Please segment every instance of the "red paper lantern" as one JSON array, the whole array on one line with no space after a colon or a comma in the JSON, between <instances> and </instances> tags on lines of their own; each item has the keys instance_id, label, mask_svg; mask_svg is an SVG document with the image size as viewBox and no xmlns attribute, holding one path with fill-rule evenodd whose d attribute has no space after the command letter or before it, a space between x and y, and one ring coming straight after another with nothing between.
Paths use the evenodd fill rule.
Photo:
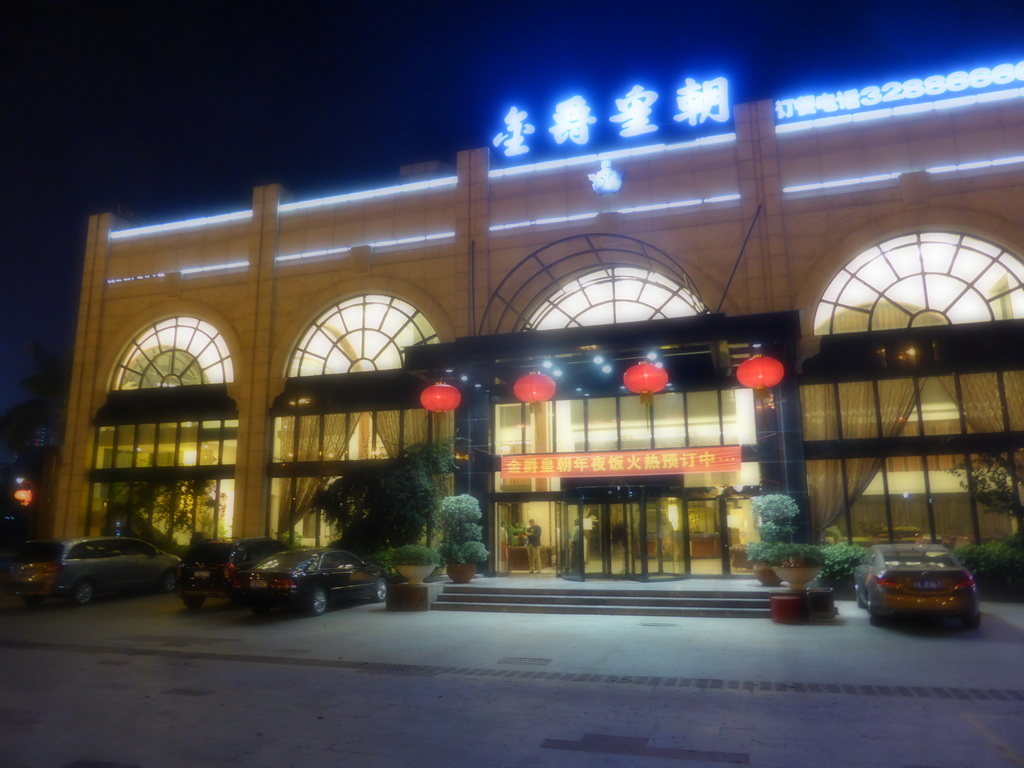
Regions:
<instances>
[{"instance_id":1,"label":"red paper lantern","mask_svg":"<svg viewBox=\"0 0 1024 768\"><path fill-rule=\"evenodd\" d=\"M668 374L663 368L648 362L640 362L630 367L624 372L623 381L627 389L644 397L648 397L664 389L668 383Z\"/></svg>"},{"instance_id":2,"label":"red paper lantern","mask_svg":"<svg viewBox=\"0 0 1024 768\"><path fill-rule=\"evenodd\" d=\"M420 395L420 402L425 409L434 412L442 412L454 410L461 403L461 393L453 386L442 383L437 383L426 388Z\"/></svg>"},{"instance_id":3,"label":"red paper lantern","mask_svg":"<svg viewBox=\"0 0 1024 768\"><path fill-rule=\"evenodd\" d=\"M736 375L739 382L744 386L755 389L762 389L774 386L780 382L784 375L783 364L774 358L757 355L746 360L737 368Z\"/></svg>"},{"instance_id":4,"label":"red paper lantern","mask_svg":"<svg viewBox=\"0 0 1024 768\"><path fill-rule=\"evenodd\" d=\"M531 403L548 401L553 397L556 391L556 385L554 380L546 375L538 372L531 372L519 378L514 385L515 396L524 403Z\"/></svg>"}]
</instances>

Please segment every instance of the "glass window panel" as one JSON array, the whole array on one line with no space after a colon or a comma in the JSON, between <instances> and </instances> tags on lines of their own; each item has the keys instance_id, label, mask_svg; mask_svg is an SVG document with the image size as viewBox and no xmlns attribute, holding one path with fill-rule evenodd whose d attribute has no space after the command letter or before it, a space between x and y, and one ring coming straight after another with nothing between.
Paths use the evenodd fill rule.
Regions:
<instances>
[{"instance_id":1,"label":"glass window panel","mask_svg":"<svg viewBox=\"0 0 1024 768\"><path fill-rule=\"evenodd\" d=\"M556 447L556 452L578 452L584 450L585 442L584 407L584 400L560 400L555 403L556 435L557 442Z\"/></svg>"},{"instance_id":2,"label":"glass window panel","mask_svg":"<svg viewBox=\"0 0 1024 768\"><path fill-rule=\"evenodd\" d=\"M104 426L98 428L97 437L97 447L95 463L96 468L111 468L114 463L114 449L115 427L111 426Z\"/></svg>"},{"instance_id":3,"label":"glass window panel","mask_svg":"<svg viewBox=\"0 0 1024 768\"><path fill-rule=\"evenodd\" d=\"M158 427L158 435L157 466L174 466L176 453L177 423L161 423Z\"/></svg>"},{"instance_id":4,"label":"glass window panel","mask_svg":"<svg viewBox=\"0 0 1024 768\"><path fill-rule=\"evenodd\" d=\"M137 431L137 440L135 462L135 467L150 467L154 465L154 460L156 449L156 424L143 424L138 426Z\"/></svg>"},{"instance_id":5,"label":"glass window panel","mask_svg":"<svg viewBox=\"0 0 1024 768\"><path fill-rule=\"evenodd\" d=\"M324 461L333 461L346 459L345 452L347 441L347 414L327 414L324 418L323 457Z\"/></svg>"},{"instance_id":6,"label":"glass window panel","mask_svg":"<svg viewBox=\"0 0 1024 768\"><path fill-rule=\"evenodd\" d=\"M616 398L593 398L588 401L587 412L587 451L605 451L618 450L618 439L616 403Z\"/></svg>"},{"instance_id":7,"label":"glass window panel","mask_svg":"<svg viewBox=\"0 0 1024 768\"><path fill-rule=\"evenodd\" d=\"M114 466L119 468L130 467L133 465L135 441L135 425L120 425L117 429L117 446L114 463Z\"/></svg>"},{"instance_id":8,"label":"glass window panel","mask_svg":"<svg viewBox=\"0 0 1024 768\"><path fill-rule=\"evenodd\" d=\"M837 439L838 435L837 422L837 412L833 387L829 384L805 385L800 387L804 440L820 440Z\"/></svg>"},{"instance_id":9,"label":"glass window panel","mask_svg":"<svg viewBox=\"0 0 1024 768\"><path fill-rule=\"evenodd\" d=\"M936 529L935 534L936 538L948 547L953 548L974 541L974 528L972 518L970 499L965 489L961 488L958 478L951 470L958 466L961 460L953 455L927 456L928 477Z\"/></svg>"},{"instance_id":10,"label":"glass window panel","mask_svg":"<svg viewBox=\"0 0 1024 768\"><path fill-rule=\"evenodd\" d=\"M739 444L739 432L737 418L737 401L736 390L724 390L720 392L720 400L722 412L723 444L728 445L735 445Z\"/></svg>"},{"instance_id":11,"label":"glass window panel","mask_svg":"<svg viewBox=\"0 0 1024 768\"><path fill-rule=\"evenodd\" d=\"M233 437L229 438L224 438L222 442L222 446L220 462L223 465L233 465L236 463L237 447L237 439Z\"/></svg>"},{"instance_id":12,"label":"glass window panel","mask_svg":"<svg viewBox=\"0 0 1024 768\"><path fill-rule=\"evenodd\" d=\"M686 447L686 433L684 417L684 397L682 393L664 393L656 396L653 403L654 413L655 446L660 449Z\"/></svg>"},{"instance_id":13,"label":"glass window panel","mask_svg":"<svg viewBox=\"0 0 1024 768\"><path fill-rule=\"evenodd\" d=\"M315 415L299 416L298 461L320 461L320 415Z\"/></svg>"},{"instance_id":14,"label":"glass window panel","mask_svg":"<svg viewBox=\"0 0 1024 768\"><path fill-rule=\"evenodd\" d=\"M921 392L921 406L923 421L924 434L928 435L951 434L959 434L961 430L960 425L960 411L955 396L955 380L953 376L939 376L924 380Z\"/></svg>"},{"instance_id":15,"label":"glass window panel","mask_svg":"<svg viewBox=\"0 0 1024 768\"><path fill-rule=\"evenodd\" d=\"M372 458L373 427L370 412L349 414L351 431L348 443L349 458L353 460Z\"/></svg>"},{"instance_id":16,"label":"glass window panel","mask_svg":"<svg viewBox=\"0 0 1024 768\"><path fill-rule=\"evenodd\" d=\"M714 391L707 392L691 392L686 394L687 431L688 445L695 446L722 445L721 427L719 417L718 393Z\"/></svg>"},{"instance_id":17,"label":"glass window panel","mask_svg":"<svg viewBox=\"0 0 1024 768\"><path fill-rule=\"evenodd\" d=\"M965 419L968 433L1002 432L1004 428L1002 409L997 380L997 373L983 373L964 375L960 377Z\"/></svg>"},{"instance_id":18,"label":"glass window panel","mask_svg":"<svg viewBox=\"0 0 1024 768\"><path fill-rule=\"evenodd\" d=\"M892 534L895 541L906 541L911 542L922 539L929 540L931 536L929 528L925 480L923 463L921 457L891 457L886 460L886 468L889 493L888 497L892 518Z\"/></svg>"},{"instance_id":19,"label":"glass window panel","mask_svg":"<svg viewBox=\"0 0 1024 768\"><path fill-rule=\"evenodd\" d=\"M839 384L839 396L840 404L839 411L841 419L844 439L858 439L878 437L878 420L873 383L865 380L864 382L845 382Z\"/></svg>"},{"instance_id":20,"label":"glass window panel","mask_svg":"<svg viewBox=\"0 0 1024 768\"><path fill-rule=\"evenodd\" d=\"M1010 425L1010 429L1014 431L1024 431L1024 371L1011 371L1002 373Z\"/></svg>"},{"instance_id":21,"label":"glass window panel","mask_svg":"<svg viewBox=\"0 0 1024 768\"><path fill-rule=\"evenodd\" d=\"M495 405L496 417L496 425L495 440L497 454L508 455L520 454L524 452L523 441L524 424L523 419L523 407L521 403L511 403Z\"/></svg>"},{"instance_id":22,"label":"glass window panel","mask_svg":"<svg viewBox=\"0 0 1024 768\"><path fill-rule=\"evenodd\" d=\"M179 437L178 456L178 466L196 466L198 457L198 449L197 445L198 431L198 423L194 422L184 422L181 426Z\"/></svg>"},{"instance_id":23,"label":"glass window panel","mask_svg":"<svg viewBox=\"0 0 1024 768\"><path fill-rule=\"evenodd\" d=\"M650 449L651 445L651 432L648 408L641 400L640 396L626 396L619 399L620 415L621 449L626 450Z\"/></svg>"}]
</instances>

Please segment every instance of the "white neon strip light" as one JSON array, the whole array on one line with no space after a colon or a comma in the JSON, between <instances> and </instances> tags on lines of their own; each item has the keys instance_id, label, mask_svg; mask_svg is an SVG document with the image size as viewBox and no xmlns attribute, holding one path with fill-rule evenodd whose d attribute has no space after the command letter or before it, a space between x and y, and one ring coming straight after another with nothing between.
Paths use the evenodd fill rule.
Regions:
<instances>
[{"instance_id":1,"label":"white neon strip light","mask_svg":"<svg viewBox=\"0 0 1024 768\"><path fill-rule=\"evenodd\" d=\"M181 269L180 272L181 275L186 275L217 271L239 268L248 267L248 261L239 261L229 263L200 267Z\"/></svg>"},{"instance_id":2,"label":"white neon strip light","mask_svg":"<svg viewBox=\"0 0 1024 768\"><path fill-rule=\"evenodd\" d=\"M595 163L604 160L611 160L646 155L661 152L668 152L733 142L737 139L735 132L707 137L687 142L670 144L659 144L627 149L610 151L564 159L527 164L489 171L489 178L497 178Z\"/></svg>"},{"instance_id":3,"label":"white neon strip light","mask_svg":"<svg viewBox=\"0 0 1024 768\"><path fill-rule=\"evenodd\" d=\"M153 273L155 274L133 276L118 278L110 278L105 281L108 285L118 284L165 277L165 272Z\"/></svg>"},{"instance_id":4,"label":"white neon strip light","mask_svg":"<svg viewBox=\"0 0 1024 768\"><path fill-rule=\"evenodd\" d=\"M1012 157L999 158L991 160L981 161L976 161L952 165L938 166L926 169L927 173L937 174L993 167L999 167L1024 163L1024 156L1010 156Z\"/></svg>"},{"instance_id":5,"label":"white neon strip light","mask_svg":"<svg viewBox=\"0 0 1024 768\"><path fill-rule=\"evenodd\" d=\"M334 205L362 200L399 195L409 193L455 186L458 180L457 176L445 177L364 191L337 195L304 201L283 204L279 206L279 212L287 212L311 208Z\"/></svg>"},{"instance_id":6,"label":"white neon strip light","mask_svg":"<svg viewBox=\"0 0 1024 768\"><path fill-rule=\"evenodd\" d=\"M892 180L897 178L901 174L897 172L843 179L821 182L787 186L782 189L783 193L791 193L843 187L869 183L873 183Z\"/></svg>"},{"instance_id":7,"label":"white neon strip light","mask_svg":"<svg viewBox=\"0 0 1024 768\"><path fill-rule=\"evenodd\" d=\"M812 191L888 181L897 179L903 172L892 172L862 177L834 180L829 181L787 186L782 189L783 193L791 193ZM1013 156L982 161L976 161L938 166L925 169L928 174L939 174L1012 165L1024 163L1024 155L1020 156Z\"/></svg>"},{"instance_id":8,"label":"white neon strip light","mask_svg":"<svg viewBox=\"0 0 1024 768\"><path fill-rule=\"evenodd\" d=\"M177 230L196 228L216 224L248 219L252 217L253 212L248 210L169 223L114 231L110 232L110 239L122 239Z\"/></svg>"},{"instance_id":9,"label":"white neon strip light","mask_svg":"<svg viewBox=\"0 0 1024 768\"><path fill-rule=\"evenodd\" d=\"M379 241L365 244L373 248L419 243L451 238L455 237L456 233L453 231L395 239ZM281 256L276 257L276 262L284 262L324 256L334 255L349 252L353 246L343 246L335 248L324 249Z\"/></svg>"},{"instance_id":10,"label":"white neon strip light","mask_svg":"<svg viewBox=\"0 0 1024 768\"><path fill-rule=\"evenodd\" d=\"M613 212L621 214L629 214L696 206L704 204L733 201L741 199L740 194L728 194L701 199L692 199L636 206L619 209ZM569 216L548 218L494 225L489 227L489 231L494 232L545 224L562 223L594 218L599 214L595 212L589 212Z\"/></svg>"},{"instance_id":11,"label":"white neon strip light","mask_svg":"<svg viewBox=\"0 0 1024 768\"><path fill-rule=\"evenodd\" d=\"M1024 97L1024 88L1015 88L974 95L938 100L851 114L812 119L779 125L775 127L776 134L780 134L845 125L878 119L937 110L957 109L963 107Z\"/></svg>"}]
</instances>

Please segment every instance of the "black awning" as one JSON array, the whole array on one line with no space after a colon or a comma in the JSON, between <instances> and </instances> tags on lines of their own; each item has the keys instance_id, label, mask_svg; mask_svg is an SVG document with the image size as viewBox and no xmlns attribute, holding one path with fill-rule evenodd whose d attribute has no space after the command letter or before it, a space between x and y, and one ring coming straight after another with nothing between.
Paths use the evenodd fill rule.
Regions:
<instances>
[{"instance_id":1,"label":"black awning","mask_svg":"<svg viewBox=\"0 0 1024 768\"><path fill-rule=\"evenodd\" d=\"M226 384L216 384L165 388L159 388L110 392L106 403L99 409L94 423L100 425L164 422L189 420L233 419L238 417L236 403L228 396Z\"/></svg>"}]
</instances>

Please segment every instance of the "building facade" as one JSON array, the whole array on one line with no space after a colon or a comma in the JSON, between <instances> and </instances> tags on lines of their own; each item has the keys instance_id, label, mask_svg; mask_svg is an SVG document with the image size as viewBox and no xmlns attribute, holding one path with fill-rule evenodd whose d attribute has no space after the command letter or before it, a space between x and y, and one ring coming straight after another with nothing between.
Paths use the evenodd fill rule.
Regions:
<instances>
[{"instance_id":1,"label":"building facade","mask_svg":"<svg viewBox=\"0 0 1024 768\"><path fill-rule=\"evenodd\" d=\"M1024 437L1024 62L961 86L957 72L901 107L871 106L871 89L861 90L861 105L836 115L835 104L783 100L734 105L724 130L688 140L510 166L490 148L462 151L449 173L436 164L410 168L394 186L298 201L279 185L259 186L244 211L141 227L104 213L90 220L65 441L49 529L58 535L126 531L188 540L192 533L275 536L312 544L335 538L314 500L333 479L421 442L454 435L460 468L453 487L481 499L493 572L525 570L513 532L530 518L542 524L545 565L568 577L624 575L641 579L743 571L742 545L756 537L749 499L763 492L790 493L803 509L802 534L812 540L866 542L917 537L955 543L999 538L1013 531L1012 516L987 508L976 493L982 457L1001 457L1014 491ZM738 366L760 355L781 361L785 375L778 384L754 390L737 381ZM437 381L456 387L462 400L454 410L431 414L419 394ZM650 391L623 378L643 360L667 375Z\"/></svg>"}]
</instances>

